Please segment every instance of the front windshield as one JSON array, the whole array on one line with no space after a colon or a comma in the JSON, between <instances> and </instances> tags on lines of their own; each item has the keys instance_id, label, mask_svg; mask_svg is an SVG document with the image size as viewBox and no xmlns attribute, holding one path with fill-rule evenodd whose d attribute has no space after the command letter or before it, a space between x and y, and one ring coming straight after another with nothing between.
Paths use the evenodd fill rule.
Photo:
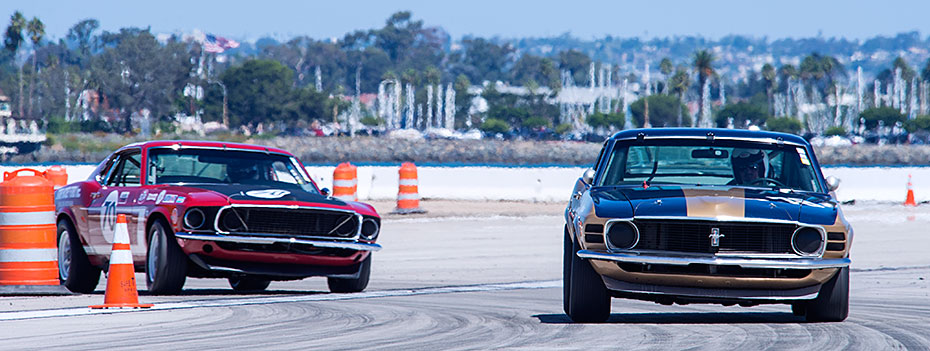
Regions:
<instances>
[{"instance_id":1,"label":"front windshield","mask_svg":"<svg viewBox=\"0 0 930 351\"><path fill-rule=\"evenodd\" d=\"M713 143L694 140L660 141L627 143L617 142L607 160L606 170L599 180L598 185L606 186L617 185L667 184L686 185L710 185L760 187L822 192L817 176L807 151L802 147L787 145L782 146L738 141L717 141Z\"/></svg>"},{"instance_id":2,"label":"front windshield","mask_svg":"<svg viewBox=\"0 0 930 351\"><path fill-rule=\"evenodd\" d=\"M264 185L291 188L297 187L310 192L317 192L305 172L301 170L295 158L284 155L245 151L186 148L154 148L149 151L146 184L176 184L199 183Z\"/></svg>"}]
</instances>

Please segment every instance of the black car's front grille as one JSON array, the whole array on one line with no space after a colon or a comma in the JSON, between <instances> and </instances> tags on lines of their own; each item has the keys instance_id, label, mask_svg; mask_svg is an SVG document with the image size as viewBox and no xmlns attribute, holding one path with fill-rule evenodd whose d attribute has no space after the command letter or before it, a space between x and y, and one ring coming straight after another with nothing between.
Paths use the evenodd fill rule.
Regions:
<instances>
[{"instance_id":1,"label":"black car's front grille","mask_svg":"<svg viewBox=\"0 0 930 351\"><path fill-rule=\"evenodd\" d=\"M234 207L221 210L219 216L219 226L222 231L299 237L319 237L350 238L356 236L359 228L359 218L355 213L317 209L299 209L255 207Z\"/></svg>"},{"instance_id":2,"label":"black car's front grille","mask_svg":"<svg viewBox=\"0 0 930 351\"><path fill-rule=\"evenodd\" d=\"M726 222L690 220L653 220L634 220L640 235L639 242L633 249L671 251L693 253L739 252L772 254L793 253L791 246L791 237L797 226L793 224ZM713 247L711 235L714 231L719 233L718 242L719 246Z\"/></svg>"}]
</instances>

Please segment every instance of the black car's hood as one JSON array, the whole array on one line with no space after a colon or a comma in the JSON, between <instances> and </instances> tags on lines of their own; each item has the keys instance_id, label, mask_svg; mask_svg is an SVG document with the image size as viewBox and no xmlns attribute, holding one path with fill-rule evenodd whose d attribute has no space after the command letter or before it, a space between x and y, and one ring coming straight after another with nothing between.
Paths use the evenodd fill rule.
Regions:
<instances>
[{"instance_id":1,"label":"black car's hood","mask_svg":"<svg viewBox=\"0 0 930 351\"><path fill-rule=\"evenodd\" d=\"M271 201L279 202L284 201L296 201L300 202L325 204L335 206L346 206L346 203L338 199L321 195L316 193L309 192L297 187L286 187L263 185L237 184L189 184L185 187L201 189L217 193L227 197L230 203L242 202Z\"/></svg>"},{"instance_id":2,"label":"black car's hood","mask_svg":"<svg viewBox=\"0 0 930 351\"><path fill-rule=\"evenodd\" d=\"M608 218L656 217L661 216L677 217L726 218L751 218L794 221L810 224L830 225L835 223L837 212L835 201L828 195L822 194L791 192L783 192L768 189L735 187L711 187L653 186L648 188L636 187L608 187L592 189L591 194L597 216Z\"/></svg>"}]
</instances>

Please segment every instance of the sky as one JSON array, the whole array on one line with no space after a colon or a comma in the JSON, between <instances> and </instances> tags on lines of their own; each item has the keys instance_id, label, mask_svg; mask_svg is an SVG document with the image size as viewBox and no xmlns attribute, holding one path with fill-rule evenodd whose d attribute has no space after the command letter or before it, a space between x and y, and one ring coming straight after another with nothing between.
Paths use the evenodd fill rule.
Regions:
<instances>
[{"instance_id":1,"label":"sky","mask_svg":"<svg viewBox=\"0 0 930 351\"><path fill-rule=\"evenodd\" d=\"M28 18L37 17L44 22L48 38L63 38L72 25L83 19L97 18L103 30L115 31L125 27L150 27L154 33L189 33L196 29L209 33L241 40L254 40L267 35L282 40L305 34L315 39L340 38L346 33L359 29L380 28L392 13L402 10L412 11L415 20L424 20L425 26L442 26L455 40L465 36L513 38L558 36L566 32L581 39L594 39L606 36L647 38L698 35L713 39L732 34L771 38L836 37L863 39L878 35L891 36L901 32L918 31L924 36L930 34L930 1L878 0L865 1L857 0L703 0L630 1L550 0L515 1L507 0L446 0L328 1L232 0L221 1L175 0L142 1L126 0L38 0L24 1L4 0L0 5L0 28L5 29L13 12L19 10Z\"/></svg>"}]
</instances>

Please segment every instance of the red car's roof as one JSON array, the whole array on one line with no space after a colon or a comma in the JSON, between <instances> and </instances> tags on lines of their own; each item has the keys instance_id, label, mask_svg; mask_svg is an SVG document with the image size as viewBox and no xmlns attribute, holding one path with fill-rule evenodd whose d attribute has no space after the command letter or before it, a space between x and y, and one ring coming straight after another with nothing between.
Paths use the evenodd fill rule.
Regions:
<instances>
[{"instance_id":1,"label":"red car's roof","mask_svg":"<svg viewBox=\"0 0 930 351\"><path fill-rule=\"evenodd\" d=\"M158 147L178 145L192 147L224 148L229 149L249 150L264 151L292 155L291 153L281 149L257 145L230 142L216 141L201 141L179 140L157 140L153 141L150 141L134 143L123 147L121 149L129 147L140 147L143 149L154 147Z\"/></svg>"}]
</instances>

